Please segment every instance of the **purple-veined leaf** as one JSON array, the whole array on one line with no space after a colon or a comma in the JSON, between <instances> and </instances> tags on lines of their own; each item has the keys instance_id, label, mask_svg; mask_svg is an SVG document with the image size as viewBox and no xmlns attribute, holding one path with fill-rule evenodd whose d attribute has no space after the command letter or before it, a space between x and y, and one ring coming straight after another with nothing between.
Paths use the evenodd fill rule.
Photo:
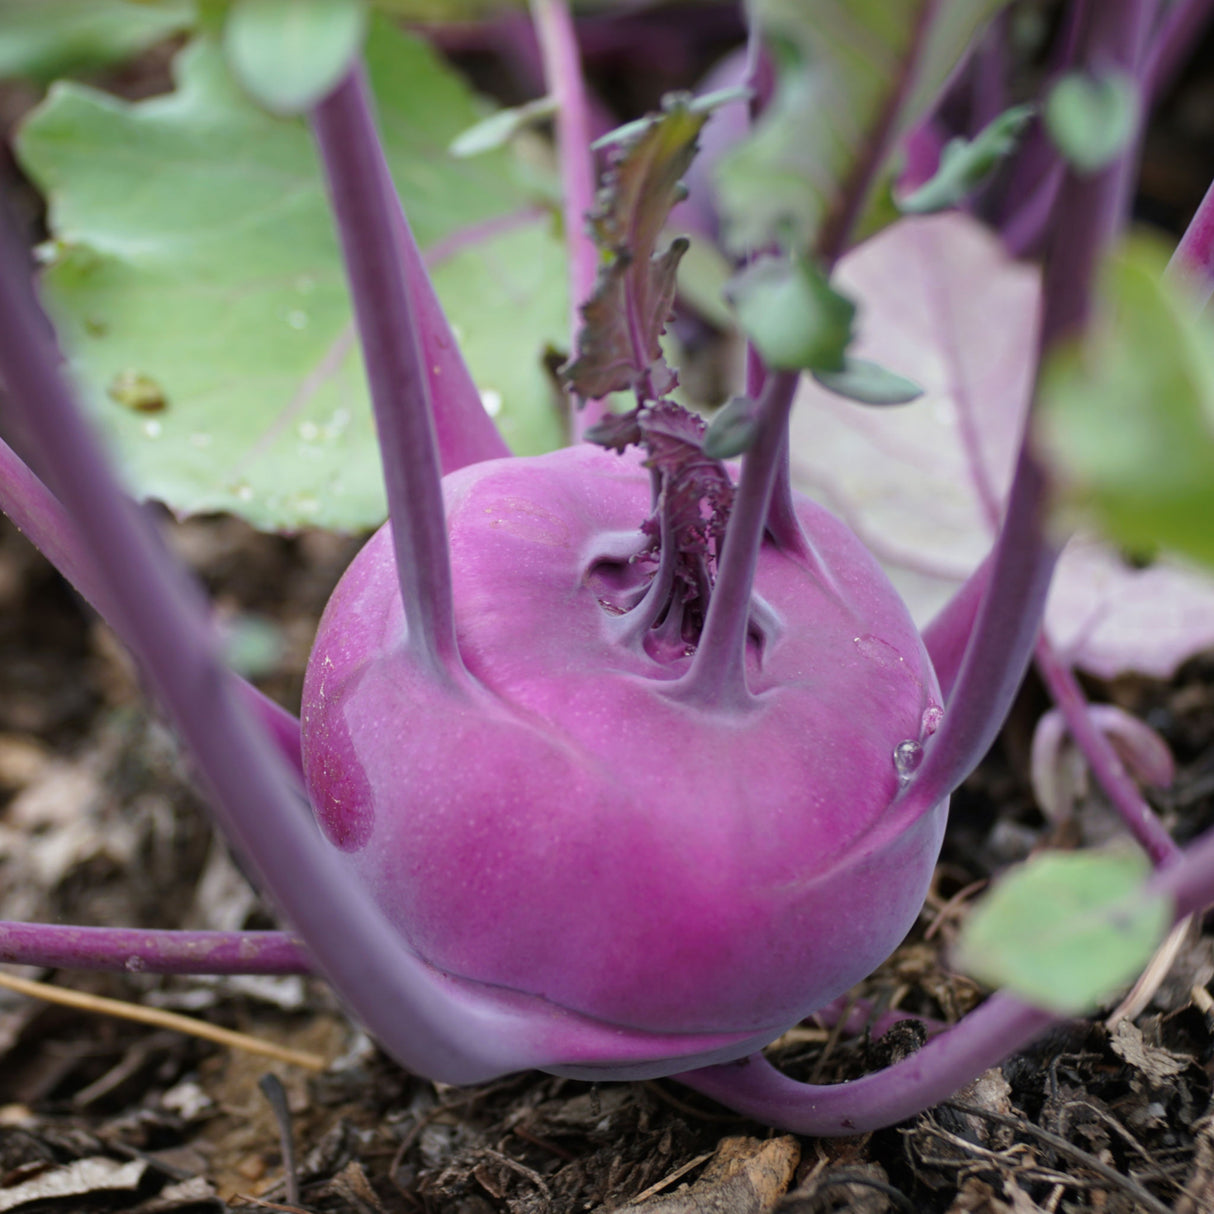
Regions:
<instances>
[{"instance_id":1,"label":"purple-veined leaf","mask_svg":"<svg viewBox=\"0 0 1214 1214\"><path fill-rule=\"evenodd\" d=\"M793 415L792 464L794 482L846 519L886 566L920 624L926 623L988 551L1005 494L1032 384L1038 283L1035 269L1007 260L994 237L965 216L953 214L901 221L855 251L840 263L836 283L861 303L853 354L874 360L924 387L923 398L895 410L864 409L806 380ZM1093 675L1107 678L1129 670L1166 678L1188 657L1214 644L1214 579L1167 558L1136 569L1096 540L1079 538L1067 545L1056 574L1045 619L1048 634L1062 656Z\"/></svg>"}]
</instances>

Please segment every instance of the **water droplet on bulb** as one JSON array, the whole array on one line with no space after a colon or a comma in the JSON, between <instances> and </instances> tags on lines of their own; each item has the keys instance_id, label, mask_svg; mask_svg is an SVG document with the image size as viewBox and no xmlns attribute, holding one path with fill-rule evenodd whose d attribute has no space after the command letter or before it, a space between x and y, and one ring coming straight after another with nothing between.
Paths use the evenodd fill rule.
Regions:
<instances>
[{"instance_id":1,"label":"water droplet on bulb","mask_svg":"<svg viewBox=\"0 0 1214 1214\"><path fill-rule=\"evenodd\" d=\"M921 720L921 737L926 738L932 736L942 723L944 716L944 709L938 705L932 704L924 710Z\"/></svg>"},{"instance_id":2,"label":"water droplet on bulb","mask_svg":"<svg viewBox=\"0 0 1214 1214\"><path fill-rule=\"evenodd\" d=\"M908 739L901 742L894 748L893 761L900 782L907 783L921 764L924 752L921 744L913 739Z\"/></svg>"},{"instance_id":3,"label":"water droplet on bulb","mask_svg":"<svg viewBox=\"0 0 1214 1214\"><path fill-rule=\"evenodd\" d=\"M139 973L147 970L147 963L143 958L133 955L124 960L124 968L127 972L134 973Z\"/></svg>"}]
</instances>

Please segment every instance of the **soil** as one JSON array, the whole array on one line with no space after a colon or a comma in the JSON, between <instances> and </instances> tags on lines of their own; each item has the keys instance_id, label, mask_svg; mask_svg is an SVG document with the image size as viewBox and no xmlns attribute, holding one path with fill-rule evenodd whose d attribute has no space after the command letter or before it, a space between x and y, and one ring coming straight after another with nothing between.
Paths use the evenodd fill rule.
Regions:
<instances>
[{"instance_id":1,"label":"soil","mask_svg":"<svg viewBox=\"0 0 1214 1214\"><path fill-rule=\"evenodd\" d=\"M322 982L295 978L210 980L24 971L59 986L188 1015L324 1057L320 1074L183 1034L0 991L0 1211L185 1211L240 1210L558 1214L600 1210L695 1214L1080 1211L1214 1211L1214 936L1193 926L1143 1010L1112 1025L1109 1013L1065 1026L936 1108L892 1129L843 1140L798 1139L737 1117L671 1081L594 1085L527 1073L468 1090L442 1087L404 1073L351 1024ZM0 918L141 926L254 928L275 922L212 833L193 778L120 647L17 533L0 528ZM1113 815L1097 794L1086 794L1061 826L1040 816L1027 781L1028 740L1045 697L1030 684L989 759L955 797L949 833L930 897L910 938L854 995L877 1013L898 1009L929 1021L956 1021L985 994L949 966L949 949L972 901L990 877L1041 846L1076 846L1108 835ZM315 533L288 539L258 535L230 518L165 525L171 544L193 566L240 637L259 684L286 705L297 706L302 669L320 610L358 542ZM1153 801L1180 842L1214 825L1214 655L1191 661L1169 685L1133 680L1091 689L1141 714L1169 741L1179 765L1175 785ZM1189 77L1150 137L1141 212L1164 224L1183 223L1209 176L1211 137L1208 81ZM918 1049L925 1030L913 1019L876 1038L809 1020L771 1047L771 1057L794 1077L820 1083L850 1079ZM149 60L122 91L134 96L161 78L164 62ZM5 120L31 100L7 92Z\"/></svg>"}]
</instances>

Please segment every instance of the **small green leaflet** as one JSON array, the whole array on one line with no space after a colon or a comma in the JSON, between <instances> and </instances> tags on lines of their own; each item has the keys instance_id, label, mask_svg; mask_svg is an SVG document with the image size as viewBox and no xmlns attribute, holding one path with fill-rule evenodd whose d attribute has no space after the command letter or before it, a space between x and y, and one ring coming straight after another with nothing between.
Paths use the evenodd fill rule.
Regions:
<instances>
[{"instance_id":1,"label":"small green leaflet","mask_svg":"<svg viewBox=\"0 0 1214 1214\"><path fill-rule=\"evenodd\" d=\"M702 447L704 454L712 459L721 460L734 458L744 453L753 444L758 428L758 403L746 396L734 396L712 418L704 436Z\"/></svg>"},{"instance_id":2,"label":"small green leaflet","mask_svg":"<svg viewBox=\"0 0 1214 1214\"><path fill-rule=\"evenodd\" d=\"M814 378L821 386L838 395L864 404L875 405L893 405L909 403L923 395L923 390L918 384L871 361L845 356L843 368L838 371L813 371Z\"/></svg>"},{"instance_id":3,"label":"small green leaflet","mask_svg":"<svg viewBox=\"0 0 1214 1214\"><path fill-rule=\"evenodd\" d=\"M852 301L834 291L818 267L808 258L786 259L766 256L746 268L734 279L729 292L741 326L769 367L781 370L805 370L843 374L845 368L845 352L852 336L852 324L856 308Z\"/></svg>"},{"instance_id":4,"label":"small green leaflet","mask_svg":"<svg viewBox=\"0 0 1214 1214\"><path fill-rule=\"evenodd\" d=\"M739 254L777 242L794 251L818 250L825 232L833 242L848 234L829 231L841 222L848 191L855 188L857 174L870 183L856 230L868 234L897 215L888 201L895 142L929 107L979 28L1008 0L753 0L750 10L774 51L778 82L774 97L752 136L722 160L719 171L719 195L729 246ZM878 146L882 160L871 175L864 159L881 131L888 135ZM889 108L903 90L892 128L886 130Z\"/></svg>"},{"instance_id":5,"label":"small green leaflet","mask_svg":"<svg viewBox=\"0 0 1214 1214\"><path fill-rule=\"evenodd\" d=\"M987 985L1003 987L1039 1007L1065 1016L1088 1012L1137 976L1168 932L1173 912L1165 899L1143 893L1143 884L1150 872L1149 862L1137 851L1119 850L1102 852L1042 853L1003 878L969 916L959 941L957 959L959 966Z\"/></svg>"},{"instance_id":6,"label":"small green leaflet","mask_svg":"<svg viewBox=\"0 0 1214 1214\"><path fill-rule=\"evenodd\" d=\"M157 42L186 30L194 19L194 7L190 0L160 0L155 4L134 0L0 0L0 78L22 77L45 82L62 75L93 70L124 61Z\"/></svg>"},{"instance_id":7,"label":"small green leaflet","mask_svg":"<svg viewBox=\"0 0 1214 1214\"><path fill-rule=\"evenodd\" d=\"M257 102L273 113L286 115L303 113L332 90L348 69L366 36L367 10L363 0L236 0L227 17L223 33L224 50L233 75Z\"/></svg>"},{"instance_id":8,"label":"small green leaflet","mask_svg":"<svg viewBox=\"0 0 1214 1214\"><path fill-rule=\"evenodd\" d=\"M52 241L44 288L82 392L138 496L161 499L181 514L228 510L267 530L316 525L351 531L377 525L386 512L374 433L343 275L314 147L303 121L266 115L231 79L217 44L200 39L175 61L176 91L132 104L77 85L58 85L25 125L17 145L24 167L51 200ZM375 21L365 52L387 156L419 243L433 261L434 281L486 403L511 447L524 454L550 449L563 442L563 423L543 361L544 350L568 341L563 247L538 204L552 186L506 149L461 162L446 153L449 141L483 115L483 106L425 45ZM154 413L132 408L132 384L158 384L165 406Z\"/></svg>"},{"instance_id":9,"label":"small green leaflet","mask_svg":"<svg viewBox=\"0 0 1214 1214\"><path fill-rule=\"evenodd\" d=\"M556 109L556 100L549 96L544 96L517 107L500 110L461 132L451 143L449 149L452 155L461 158L477 155L503 146L522 131L539 122L552 117Z\"/></svg>"},{"instance_id":10,"label":"small green leaflet","mask_svg":"<svg viewBox=\"0 0 1214 1214\"><path fill-rule=\"evenodd\" d=\"M593 294L582 309L583 323L578 339L578 356L561 371L567 385L583 399L598 399L617 391L635 390L644 399L655 400L671 391L678 379L663 357L660 341L673 304L678 263L690 242L678 237L660 255L655 249L672 207L684 196L681 180L696 151L696 139L708 115L694 113L683 96L665 98L663 114L615 152L589 228L603 259Z\"/></svg>"},{"instance_id":11,"label":"small green leaflet","mask_svg":"<svg viewBox=\"0 0 1214 1214\"><path fill-rule=\"evenodd\" d=\"M924 214L937 212L957 205L981 186L1004 159L1014 151L1025 128L1036 112L1035 106L1022 105L1011 108L995 118L971 140L954 139L945 146L936 174L912 193L897 201L898 209L906 214Z\"/></svg>"},{"instance_id":12,"label":"small green leaflet","mask_svg":"<svg viewBox=\"0 0 1214 1214\"><path fill-rule=\"evenodd\" d=\"M1061 349L1044 368L1036 426L1039 445L1048 456L1062 509L1094 522L1110 538L1132 552L1149 557L1162 547L1214 566L1214 327L1180 283L1165 274L1167 250L1139 235L1130 239L1112 258L1097 286L1097 318L1083 346Z\"/></svg>"},{"instance_id":13,"label":"small green leaflet","mask_svg":"<svg viewBox=\"0 0 1214 1214\"><path fill-rule=\"evenodd\" d=\"M1046 127L1055 145L1069 163L1082 174L1097 172L1112 163L1127 146L1134 133L1138 118L1140 101L1135 80L1125 73L1112 73L1100 77L1071 72L1057 82L1046 101L1044 116Z\"/></svg>"}]
</instances>

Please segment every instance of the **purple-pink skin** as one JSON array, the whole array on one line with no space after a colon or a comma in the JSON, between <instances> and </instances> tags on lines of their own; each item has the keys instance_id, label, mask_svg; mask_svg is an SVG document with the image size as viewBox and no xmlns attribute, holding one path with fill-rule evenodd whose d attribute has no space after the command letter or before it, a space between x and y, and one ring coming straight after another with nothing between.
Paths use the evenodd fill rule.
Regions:
<instances>
[{"instance_id":1,"label":"purple-pink skin","mask_svg":"<svg viewBox=\"0 0 1214 1214\"><path fill-rule=\"evenodd\" d=\"M304 692L304 762L311 798L328 837L347 852L350 868L417 952L442 971L530 994L613 1023L660 1032L777 1033L849 988L893 950L922 907L945 822L943 800L891 837L878 828L901 788L893 757L900 743L922 744L941 711L936 683L917 631L874 560L842 523L803 499L797 513L815 551L812 561L762 544L754 587L764 610L746 646L745 701L699 702L683 691L696 659L630 627L626 608L643 596L650 575L619 546L649 509L650 476L638 462L584 445L541 457L481 463L444 479L460 653L481 694L465 705L434 688L410 652L388 529L369 542L340 583L321 622Z\"/></svg>"},{"instance_id":2,"label":"purple-pink skin","mask_svg":"<svg viewBox=\"0 0 1214 1214\"><path fill-rule=\"evenodd\" d=\"M415 1071L460 1083L530 1066L601 1077L673 1074L744 1112L802 1132L849 1133L898 1120L941 1098L1041 1030L1050 1018L1001 995L889 1071L833 1089L792 1083L760 1059L719 1066L770 1041L777 1018L745 992L724 992L715 1010L682 1000L733 956L713 921L735 912L748 932L819 909L796 881L829 890L839 870L854 877L834 889L841 902L897 854L920 864L942 823L941 803L991 743L1032 651L1054 553L1041 537L1042 473L1023 451L1001 533L977 593L964 594L953 623L972 623L963 652L943 624L933 637L950 664L948 708L917 769L899 782L890 750L845 778L834 742L878 752L933 705L930 665L868 562L815 507L795 506L782 544L765 528L774 485L779 495L792 376L762 376L760 437L745 459L713 603L693 656L653 651L598 600L641 588L592 559L625 555L649 484L626 461L594 452L565 452L536 461L496 460L469 378L439 391L431 373L437 311L410 269L410 242L387 183L363 85L356 71L313 115L347 263L384 455L392 524L358 563L324 626L310 685L305 763L336 848L302 817L281 760L248 716L219 660L198 601L121 496L71 403L23 262L7 242L0 270L0 363L16 423L25 430L81 544L106 574L110 609L212 788L217 818L297 929L315 962L386 1049ZM601 866L623 879L625 921L638 924L637 889L660 904L695 941L688 979L669 996L640 989L646 958L616 957L594 906L578 907L577 930L600 953L556 965L548 955L551 922L530 937L495 923L504 958L427 908L425 898L457 900L453 913L484 914L448 877L514 896L496 861L512 848L537 881L558 879L557 896L591 903L616 896L593 878ZM1093 263L1124 215L1126 164L1093 179L1063 183L1046 286L1042 348L1083 330ZM658 855L630 855L572 813L555 824L570 840L576 864L543 864L555 827L535 814L526 839L487 780L482 749L538 785L547 807L584 800ZM778 850L692 768L665 783L659 739L715 768L714 745L741 755L741 770L714 771L742 797L771 779L776 827L822 860L785 883ZM803 1002L830 999L843 967L827 958L827 974L777 975L763 963L813 945L756 935L740 965L795 1017ZM1153 5L1115 0L1088 33L1085 51L1093 60L1137 63ZM1214 898L1214 834L1159 872L1153 884L1184 915ZM422 891L399 887L400 860L369 854L377 832L400 839L401 781L417 794L433 780L438 798L405 802L439 850L413 852ZM783 700L818 733L821 788L858 789L856 822L806 780L796 801L785 787L807 739L764 714ZM819 254L829 266L845 249L851 224L885 147L875 138ZM816 672L827 694L844 696L824 650L842 648L865 688L825 723L806 688ZM403 740L382 711L411 688L430 708ZM441 840L446 789L456 790L473 816L471 839ZM864 938L872 907L827 909L841 945ZM502 542L566 604L519 592L519 567L493 551ZM872 688L893 693L879 744L863 730ZM633 779L646 803L670 803L677 830L645 817L621 791ZM806 592L827 609L831 644L803 632ZM590 971L619 962L630 975L619 990ZM826 844L804 837L803 812L836 834ZM327 706L326 658L340 674L331 691L350 712ZM874 629L840 646L846 616ZM464 966L504 967L499 976L452 973ZM441 953L430 966L401 934ZM401 745L421 751L406 771L394 754ZM370 866L371 888L348 878L359 863ZM747 857L725 884L730 847ZM479 577L501 597L477 602ZM370 812L340 798L370 794ZM570 536L563 551L545 514ZM467 468L439 481L440 462Z\"/></svg>"}]
</instances>

